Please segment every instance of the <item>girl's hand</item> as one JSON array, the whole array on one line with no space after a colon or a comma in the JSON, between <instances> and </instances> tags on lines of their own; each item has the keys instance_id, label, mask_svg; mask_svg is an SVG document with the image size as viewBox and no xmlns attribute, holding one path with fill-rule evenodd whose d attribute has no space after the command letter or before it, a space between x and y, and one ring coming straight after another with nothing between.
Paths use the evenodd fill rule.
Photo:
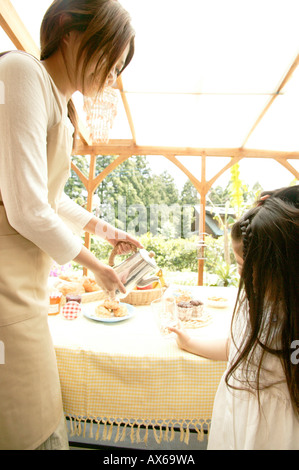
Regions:
<instances>
[{"instance_id":1,"label":"girl's hand","mask_svg":"<svg viewBox=\"0 0 299 470\"><path fill-rule=\"evenodd\" d=\"M186 330L182 329L179 327L168 327L169 331L173 332L177 334L177 343L180 348L184 350L188 350L188 346L190 341L190 337Z\"/></svg>"},{"instance_id":2,"label":"girl's hand","mask_svg":"<svg viewBox=\"0 0 299 470\"><path fill-rule=\"evenodd\" d=\"M191 337L185 330L178 328L172 327L168 327L169 330L177 334L177 343L180 348L190 353L213 360L220 361L227 361L230 341L227 337L219 338L199 338Z\"/></svg>"}]
</instances>

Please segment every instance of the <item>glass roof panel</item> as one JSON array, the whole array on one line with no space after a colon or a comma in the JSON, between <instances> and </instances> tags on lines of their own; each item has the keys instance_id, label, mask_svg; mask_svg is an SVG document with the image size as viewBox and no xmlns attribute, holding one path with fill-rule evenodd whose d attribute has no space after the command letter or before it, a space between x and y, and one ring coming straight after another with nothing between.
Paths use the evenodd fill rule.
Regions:
<instances>
[{"instance_id":1,"label":"glass roof panel","mask_svg":"<svg viewBox=\"0 0 299 470\"><path fill-rule=\"evenodd\" d=\"M39 48L40 46L40 26L44 15L51 4L52 4L53 0L10 0L21 19L24 24L29 32L36 43Z\"/></svg>"},{"instance_id":2,"label":"glass roof panel","mask_svg":"<svg viewBox=\"0 0 299 470\"><path fill-rule=\"evenodd\" d=\"M131 14L136 33L136 50L134 59L124 73L124 86L127 91L151 92L244 93L269 93L273 92L297 50L298 44L298 32L297 21L299 10L299 2L292 0L282 2L278 0L252 0L248 1L230 0L187 0L182 8L182 2L177 0L123 0L123 4Z\"/></svg>"},{"instance_id":3,"label":"glass roof panel","mask_svg":"<svg viewBox=\"0 0 299 470\"><path fill-rule=\"evenodd\" d=\"M0 52L8 51L12 50L16 50L16 48L12 42L6 34L4 30L0 26Z\"/></svg>"},{"instance_id":4,"label":"glass roof panel","mask_svg":"<svg viewBox=\"0 0 299 470\"><path fill-rule=\"evenodd\" d=\"M256 96L204 95L198 96L184 95L126 94L134 122L136 133L137 145L150 145L196 147L240 147L247 133L247 129L252 125L266 102L265 96L261 95Z\"/></svg>"},{"instance_id":5,"label":"glass roof panel","mask_svg":"<svg viewBox=\"0 0 299 470\"><path fill-rule=\"evenodd\" d=\"M265 105L283 78L299 51L299 30L298 26L299 8L298 0L186 0L119 0L131 14L136 33L136 51L132 62L122 75L123 86L127 96L139 145L223 148L241 146ZM246 143L247 148L299 151L299 125L298 98L299 82L296 72L282 95L278 96ZM10 0L35 41L39 46L39 30L43 16L53 0ZM118 114L110 135L112 139L132 138L123 104L120 99ZM0 50L16 49L0 27Z\"/></svg>"},{"instance_id":6,"label":"glass roof panel","mask_svg":"<svg viewBox=\"0 0 299 470\"><path fill-rule=\"evenodd\" d=\"M281 95L277 96L269 109L246 143L246 147L264 149L286 151L295 151L299 149L299 87L299 71L298 67L292 77L283 90Z\"/></svg>"}]
</instances>

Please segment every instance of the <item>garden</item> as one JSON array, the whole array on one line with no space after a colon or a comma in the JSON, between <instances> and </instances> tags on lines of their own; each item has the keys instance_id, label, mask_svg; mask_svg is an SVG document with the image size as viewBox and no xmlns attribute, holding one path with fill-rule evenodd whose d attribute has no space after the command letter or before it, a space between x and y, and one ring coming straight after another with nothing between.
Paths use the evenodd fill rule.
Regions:
<instances>
[{"instance_id":1,"label":"garden","mask_svg":"<svg viewBox=\"0 0 299 470\"><path fill-rule=\"evenodd\" d=\"M183 189L179 191L172 176L165 172L159 175L153 174L144 156L135 156L126 161L109 174L98 188L94 198L93 213L115 226L136 236L147 250L155 253L156 263L162 271L166 282L184 285L198 285L198 248L199 234L196 228L196 207L201 206L198 193L190 181L186 182ZM240 180L238 163L230 169L230 180L225 188L214 186L207 195L207 204L214 213L213 219L219 228L218 235L205 233L204 268L204 285L217 286L237 286L239 278L229 236L230 228L236 218L254 202L262 189L258 181L251 189ZM66 193L80 205L85 206L87 195L83 184L73 170L65 189ZM108 261L111 245L97 237L91 237L91 251L104 262ZM88 175L89 162L87 156L75 156L73 161L83 174ZM97 156L96 174L98 174L117 157L111 156ZM222 216L219 215L219 208L222 208ZM77 270L80 266L72 265Z\"/></svg>"}]
</instances>

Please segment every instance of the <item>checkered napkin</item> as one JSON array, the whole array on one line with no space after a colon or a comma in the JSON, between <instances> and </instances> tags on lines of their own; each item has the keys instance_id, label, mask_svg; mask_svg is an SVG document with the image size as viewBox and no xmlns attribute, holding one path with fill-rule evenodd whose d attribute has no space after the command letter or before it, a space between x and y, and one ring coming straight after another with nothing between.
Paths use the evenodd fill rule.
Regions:
<instances>
[{"instance_id":1,"label":"checkered napkin","mask_svg":"<svg viewBox=\"0 0 299 470\"><path fill-rule=\"evenodd\" d=\"M81 311L81 307L79 303L75 301L71 301L66 303L62 310L62 313L65 319L70 320L76 319Z\"/></svg>"}]
</instances>

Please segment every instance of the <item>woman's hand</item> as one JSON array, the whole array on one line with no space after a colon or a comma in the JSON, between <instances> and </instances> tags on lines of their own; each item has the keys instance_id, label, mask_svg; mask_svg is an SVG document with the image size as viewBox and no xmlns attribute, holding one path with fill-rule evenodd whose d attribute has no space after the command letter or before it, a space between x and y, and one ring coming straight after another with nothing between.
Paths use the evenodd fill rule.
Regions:
<instances>
[{"instance_id":1,"label":"woman's hand","mask_svg":"<svg viewBox=\"0 0 299 470\"><path fill-rule=\"evenodd\" d=\"M96 283L106 292L109 297L113 299L115 296L115 291L118 290L122 293L126 294L126 289L118 276L114 270L110 267L105 265L101 265L100 269L94 269L93 271L95 278Z\"/></svg>"},{"instance_id":2,"label":"woman's hand","mask_svg":"<svg viewBox=\"0 0 299 470\"><path fill-rule=\"evenodd\" d=\"M99 237L108 241L114 248L119 242L119 254L126 254L131 251L130 244L132 244L138 248L143 248L142 244L134 237L127 233L114 227L101 219L94 216L84 228L84 231L94 234Z\"/></svg>"},{"instance_id":3,"label":"woman's hand","mask_svg":"<svg viewBox=\"0 0 299 470\"><path fill-rule=\"evenodd\" d=\"M73 260L83 266L92 271L95 277L95 280L99 287L101 287L106 294L113 298L115 297L115 292L117 289L122 293L126 294L126 290L124 286L119 277L112 267L105 264L100 261L84 246L82 246L81 250L77 257Z\"/></svg>"},{"instance_id":4,"label":"woman's hand","mask_svg":"<svg viewBox=\"0 0 299 470\"><path fill-rule=\"evenodd\" d=\"M120 255L129 253L132 251L130 245L131 244L135 246L137 247L135 248L143 248L142 244L135 238L129 234L121 230L115 229L114 230L114 234L109 239L107 236L106 240L114 247L118 244L118 254Z\"/></svg>"}]
</instances>

